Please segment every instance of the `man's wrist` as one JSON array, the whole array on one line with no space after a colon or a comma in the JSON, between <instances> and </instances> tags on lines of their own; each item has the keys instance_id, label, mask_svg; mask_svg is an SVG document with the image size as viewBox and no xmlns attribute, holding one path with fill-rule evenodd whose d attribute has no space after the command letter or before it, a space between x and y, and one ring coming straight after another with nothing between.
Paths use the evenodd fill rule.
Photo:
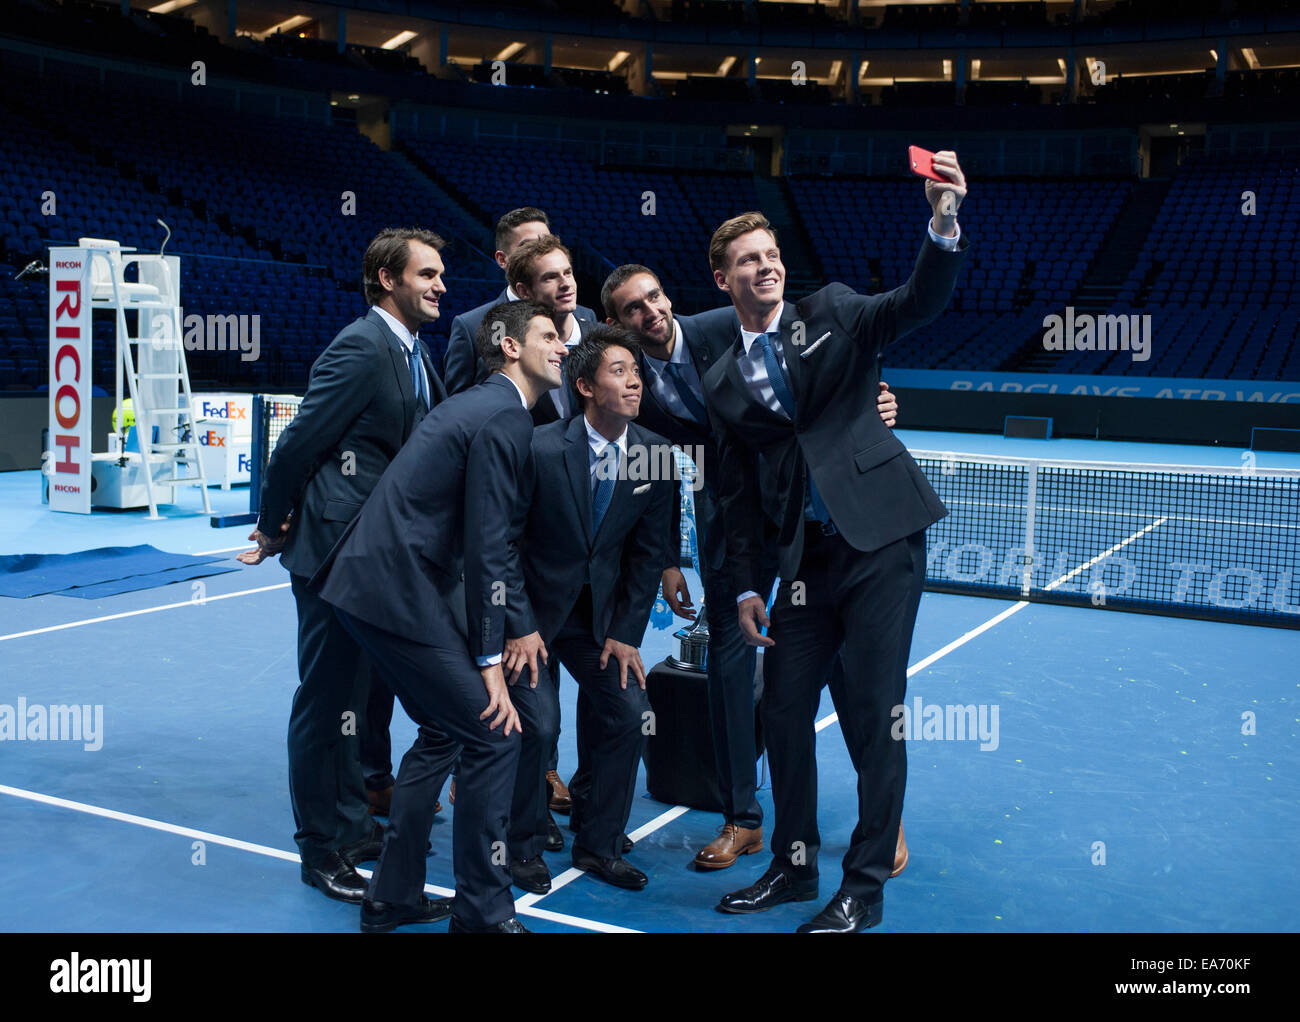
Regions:
<instances>
[{"instance_id":1,"label":"man's wrist","mask_svg":"<svg viewBox=\"0 0 1300 1022\"><path fill-rule=\"evenodd\" d=\"M759 594L755 591L749 590L740 594L737 598L737 605L738 605L751 598L759 597Z\"/></svg>"}]
</instances>

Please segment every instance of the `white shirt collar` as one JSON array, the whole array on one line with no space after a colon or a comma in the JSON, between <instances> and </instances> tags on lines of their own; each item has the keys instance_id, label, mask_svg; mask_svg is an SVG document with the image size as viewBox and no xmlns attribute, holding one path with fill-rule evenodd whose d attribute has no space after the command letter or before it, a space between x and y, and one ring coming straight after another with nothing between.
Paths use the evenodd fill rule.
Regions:
<instances>
[{"instance_id":1,"label":"white shirt collar","mask_svg":"<svg viewBox=\"0 0 1300 1022\"><path fill-rule=\"evenodd\" d=\"M744 352L748 355L755 340L760 333L770 333L779 326L784 307L784 300L776 308L772 317L768 322L763 331L750 332L742 328L741 333Z\"/></svg>"},{"instance_id":2,"label":"white shirt collar","mask_svg":"<svg viewBox=\"0 0 1300 1022\"><path fill-rule=\"evenodd\" d=\"M385 322L393 331L409 353L415 346L415 342L418 336L407 329L405 325L385 310L376 305L371 307L383 318Z\"/></svg>"},{"instance_id":3,"label":"white shirt collar","mask_svg":"<svg viewBox=\"0 0 1300 1022\"><path fill-rule=\"evenodd\" d=\"M575 312L572 316L572 322L573 326L572 331L569 337L564 339L565 346L570 348L581 342L582 328L581 323Z\"/></svg>"},{"instance_id":4,"label":"white shirt collar","mask_svg":"<svg viewBox=\"0 0 1300 1022\"><path fill-rule=\"evenodd\" d=\"M621 456L626 456L628 430L626 425L616 441L609 441L593 427L590 421L584 412L583 421L587 434L590 448L596 456L598 460L608 444L612 442L617 443Z\"/></svg>"},{"instance_id":5,"label":"white shirt collar","mask_svg":"<svg viewBox=\"0 0 1300 1022\"><path fill-rule=\"evenodd\" d=\"M515 381L506 373L498 371L498 374L504 377L514 388L518 394L522 405L526 411L528 407L527 401L521 389Z\"/></svg>"},{"instance_id":6,"label":"white shirt collar","mask_svg":"<svg viewBox=\"0 0 1300 1022\"><path fill-rule=\"evenodd\" d=\"M518 296L513 290L512 286L508 284L506 290L507 301L512 302L520 300Z\"/></svg>"},{"instance_id":7,"label":"white shirt collar","mask_svg":"<svg viewBox=\"0 0 1300 1022\"><path fill-rule=\"evenodd\" d=\"M690 362L681 325L674 317L673 322L675 339L672 353L666 362L651 355L642 349L645 356L656 368L670 364L684 365Z\"/></svg>"}]
</instances>

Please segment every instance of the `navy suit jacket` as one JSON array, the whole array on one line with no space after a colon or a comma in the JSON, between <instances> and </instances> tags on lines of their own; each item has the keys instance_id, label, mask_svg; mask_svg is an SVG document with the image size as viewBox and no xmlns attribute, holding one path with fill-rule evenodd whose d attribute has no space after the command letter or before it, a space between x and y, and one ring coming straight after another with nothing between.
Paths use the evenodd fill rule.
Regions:
<instances>
[{"instance_id":1,"label":"navy suit jacket","mask_svg":"<svg viewBox=\"0 0 1300 1022\"><path fill-rule=\"evenodd\" d=\"M673 464L669 442L633 423L628 425L627 458L598 531L593 530L589 443L583 415L535 429L532 440L533 490L519 506L523 517L521 548L526 599L512 606L507 632L515 638L537 631L550 644L569 616L585 584L592 586L592 638L601 647L609 636L631 646L640 646L660 580L670 510L678 495L676 478L660 470ZM638 478L638 458L648 474L655 478Z\"/></svg>"},{"instance_id":2,"label":"navy suit jacket","mask_svg":"<svg viewBox=\"0 0 1300 1022\"><path fill-rule=\"evenodd\" d=\"M754 399L740 372L737 357L743 349L738 329L729 354L717 360L704 381L706 401L719 446L721 500L728 538L728 559L734 592L761 591L764 520L761 498L764 486L775 490L775 514L768 514L779 529L779 573L783 579L795 579L802 554L806 479L810 471L833 521L847 543L868 553L922 529L948 514L922 472L876 411L880 348L939 316L947 304L968 244L965 234L956 252L945 252L926 237L908 282L886 293L865 297L836 282L795 303L786 301L780 325L790 387L797 406L793 422ZM803 344L794 344L796 320L803 323Z\"/></svg>"},{"instance_id":3,"label":"navy suit jacket","mask_svg":"<svg viewBox=\"0 0 1300 1022\"><path fill-rule=\"evenodd\" d=\"M448 345L444 358L444 377L448 393L453 394L458 393L482 381L486 376L486 370L477 352L476 341L478 330L488 311L496 305L509 300L507 290L503 290L497 298L457 316L452 321ZM597 320L593 310L579 305L574 313L581 322L594 324Z\"/></svg>"},{"instance_id":4,"label":"navy suit jacket","mask_svg":"<svg viewBox=\"0 0 1300 1022\"><path fill-rule=\"evenodd\" d=\"M442 403L422 420L312 582L327 602L376 627L426 645L456 649L460 638L475 658L503 652L506 608L522 598L523 583L514 532L518 494L532 491L531 437L534 427L513 383L497 373L483 383Z\"/></svg>"},{"instance_id":5,"label":"navy suit jacket","mask_svg":"<svg viewBox=\"0 0 1300 1022\"><path fill-rule=\"evenodd\" d=\"M281 434L266 469L260 499L258 529L269 538L279 536L281 523L293 515L281 561L289 571L310 578L355 515L414 428L418 407L404 346L379 314L374 309L342 330L313 364L306 394L295 417ZM436 407L448 395L422 340L420 350L431 392L431 407Z\"/></svg>"}]
</instances>

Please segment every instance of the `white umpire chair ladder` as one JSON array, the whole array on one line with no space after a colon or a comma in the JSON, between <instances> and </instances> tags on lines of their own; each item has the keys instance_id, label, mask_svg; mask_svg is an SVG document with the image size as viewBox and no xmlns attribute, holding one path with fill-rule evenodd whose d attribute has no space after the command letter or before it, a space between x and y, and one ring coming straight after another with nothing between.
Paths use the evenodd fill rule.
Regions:
<instances>
[{"instance_id":1,"label":"white umpire chair ladder","mask_svg":"<svg viewBox=\"0 0 1300 1022\"><path fill-rule=\"evenodd\" d=\"M92 308L113 309L116 315L115 394L119 437L126 436L122 390L124 376L134 411L150 519L158 518L159 490L169 490L167 503L175 503L176 486L199 486L205 514L211 512L183 340L183 328L179 292L179 259L175 256L123 254L136 251L106 239L80 238L77 245L90 251ZM139 280L125 280L126 267L135 264ZM131 332L127 311L136 311L136 334Z\"/></svg>"}]
</instances>

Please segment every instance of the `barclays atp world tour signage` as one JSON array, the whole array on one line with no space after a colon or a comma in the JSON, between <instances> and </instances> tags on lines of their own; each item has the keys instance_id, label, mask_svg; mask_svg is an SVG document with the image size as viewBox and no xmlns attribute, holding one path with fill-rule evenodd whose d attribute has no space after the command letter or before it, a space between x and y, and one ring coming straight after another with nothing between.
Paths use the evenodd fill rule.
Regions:
<instances>
[{"instance_id":1,"label":"barclays atp world tour signage","mask_svg":"<svg viewBox=\"0 0 1300 1022\"><path fill-rule=\"evenodd\" d=\"M978 372L907 369L888 369L886 375L891 385L908 388L995 393L1026 393L1092 397L1101 396L1278 404L1300 404L1300 383L1294 381L1222 380L1056 374Z\"/></svg>"},{"instance_id":2,"label":"barclays atp world tour signage","mask_svg":"<svg viewBox=\"0 0 1300 1022\"><path fill-rule=\"evenodd\" d=\"M91 299L90 252L80 248L52 248L50 253L49 350L49 450L42 453L42 469L48 478L50 510L90 514L91 500Z\"/></svg>"}]
</instances>

